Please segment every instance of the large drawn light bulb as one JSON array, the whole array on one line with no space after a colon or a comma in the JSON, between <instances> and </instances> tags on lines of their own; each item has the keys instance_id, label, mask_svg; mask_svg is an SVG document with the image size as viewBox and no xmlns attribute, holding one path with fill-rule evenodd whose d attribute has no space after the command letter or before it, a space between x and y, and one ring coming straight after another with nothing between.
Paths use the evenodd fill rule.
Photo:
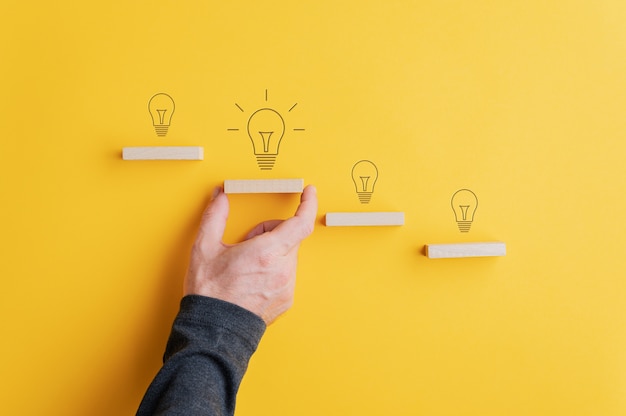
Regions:
<instances>
[{"instance_id":1,"label":"large drawn light bulb","mask_svg":"<svg viewBox=\"0 0 626 416\"><path fill-rule=\"evenodd\" d=\"M262 170L271 170L275 163L279 151L279 147L285 131L285 125L282 116L277 112L270 108L262 108L253 113L248 121L247 128L247 132L252 142L254 153L257 159L258 166Z\"/></svg>"},{"instance_id":2,"label":"large drawn light bulb","mask_svg":"<svg viewBox=\"0 0 626 416\"><path fill-rule=\"evenodd\" d=\"M370 202L378 176L378 171L374 163L368 160L361 160L354 165L352 171L352 177L358 197L361 203L366 204Z\"/></svg>"},{"instance_id":3,"label":"large drawn light bulb","mask_svg":"<svg viewBox=\"0 0 626 416\"><path fill-rule=\"evenodd\" d=\"M170 95L163 93L159 93L152 96L148 104L148 107L157 136L163 137L167 134L175 108L175 103Z\"/></svg>"},{"instance_id":4,"label":"large drawn light bulb","mask_svg":"<svg viewBox=\"0 0 626 416\"><path fill-rule=\"evenodd\" d=\"M458 227L461 232L469 232L478 204L478 200L475 194L471 190L465 189L461 189L454 193L451 200L452 209L453 209Z\"/></svg>"}]
</instances>

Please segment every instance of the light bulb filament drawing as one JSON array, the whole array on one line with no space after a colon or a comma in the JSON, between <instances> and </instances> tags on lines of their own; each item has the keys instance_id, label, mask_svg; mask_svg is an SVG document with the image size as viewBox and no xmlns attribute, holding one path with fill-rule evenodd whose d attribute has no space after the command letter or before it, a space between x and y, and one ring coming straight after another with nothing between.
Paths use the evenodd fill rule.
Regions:
<instances>
[{"instance_id":1,"label":"light bulb filament drawing","mask_svg":"<svg viewBox=\"0 0 626 416\"><path fill-rule=\"evenodd\" d=\"M159 120L159 124L163 124L165 119L165 114L166 116L167 109L157 109L156 111L158 112Z\"/></svg>"},{"instance_id":2,"label":"light bulb filament drawing","mask_svg":"<svg viewBox=\"0 0 626 416\"><path fill-rule=\"evenodd\" d=\"M478 199L475 193L468 189L460 189L454 193L451 200L451 204L459 230L464 233L469 232L469 231L474 220L475 213L478 205Z\"/></svg>"},{"instance_id":3,"label":"light bulb filament drawing","mask_svg":"<svg viewBox=\"0 0 626 416\"><path fill-rule=\"evenodd\" d=\"M286 129L285 121L282 115L275 109L268 107L263 107L253 112L248 119L246 131L252 144L253 150L258 166L262 170L272 170L275 164ZM243 107L236 103L235 105L240 112L245 112ZM298 105L295 103L288 110L289 113ZM268 91L265 89L265 101L268 102ZM227 131L239 131L239 128L228 128ZM292 131L304 131L304 128L293 128Z\"/></svg>"},{"instance_id":4,"label":"light bulb filament drawing","mask_svg":"<svg viewBox=\"0 0 626 416\"><path fill-rule=\"evenodd\" d=\"M157 93L151 97L148 104L148 108L156 134L160 137L166 136L171 123L171 121L175 108L174 100L168 94L162 93Z\"/></svg>"},{"instance_id":5,"label":"light bulb filament drawing","mask_svg":"<svg viewBox=\"0 0 626 416\"><path fill-rule=\"evenodd\" d=\"M359 201L363 204L367 204L370 202L378 176L378 170L375 164L368 160L361 160L354 165L352 169L352 178Z\"/></svg>"},{"instance_id":6,"label":"light bulb filament drawing","mask_svg":"<svg viewBox=\"0 0 626 416\"><path fill-rule=\"evenodd\" d=\"M265 132L261 132L260 130L259 134L261 135L263 143L264 153L268 153L269 151L270 141L271 137L274 132L273 131Z\"/></svg>"},{"instance_id":7,"label":"light bulb filament drawing","mask_svg":"<svg viewBox=\"0 0 626 416\"><path fill-rule=\"evenodd\" d=\"M370 178L370 176L360 176L360 177L362 184L362 192L366 192L367 190L367 185L368 181Z\"/></svg>"}]
</instances>

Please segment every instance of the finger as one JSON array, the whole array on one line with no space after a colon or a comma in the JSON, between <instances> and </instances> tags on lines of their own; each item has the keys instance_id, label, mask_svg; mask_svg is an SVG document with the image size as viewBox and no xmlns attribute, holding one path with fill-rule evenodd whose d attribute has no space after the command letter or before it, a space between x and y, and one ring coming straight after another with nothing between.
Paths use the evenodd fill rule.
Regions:
<instances>
[{"instance_id":1,"label":"finger","mask_svg":"<svg viewBox=\"0 0 626 416\"><path fill-rule=\"evenodd\" d=\"M281 223L284 221L282 220L269 220L259 224L254 228L246 235L245 240L248 240L257 236L273 230Z\"/></svg>"},{"instance_id":2,"label":"finger","mask_svg":"<svg viewBox=\"0 0 626 416\"><path fill-rule=\"evenodd\" d=\"M291 249L298 245L301 241L312 233L317 215L317 210L318 202L315 187L309 185L304 190L301 197L301 201L294 216L277 225L272 234L283 246L285 253L291 251Z\"/></svg>"},{"instance_id":3,"label":"finger","mask_svg":"<svg viewBox=\"0 0 626 416\"><path fill-rule=\"evenodd\" d=\"M200 229L199 238L201 238L203 244L206 243L209 247L217 245L221 243L223 238L229 211L229 202L227 197L221 187L216 187L212 196L212 200L203 213Z\"/></svg>"}]
</instances>

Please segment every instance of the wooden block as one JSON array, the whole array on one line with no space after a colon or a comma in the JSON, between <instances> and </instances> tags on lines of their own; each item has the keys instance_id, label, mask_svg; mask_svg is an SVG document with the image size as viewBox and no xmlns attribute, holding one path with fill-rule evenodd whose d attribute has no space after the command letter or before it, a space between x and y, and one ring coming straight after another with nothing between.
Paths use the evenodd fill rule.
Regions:
<instances>
[{"instance_id":1,"label":"wooden block","mask_svg":"<svg viewBox=\"0 0 626 416\"><path fill-rule=\"evenodd\" d=\"M404 212L331 212L326 214L326 218L325 220L326 226L395 226L404 225Z\"/></svg>"},{"instance_id":2,"label":"wooden block","mask_svg":"<svg viewBox=\"0 0 626 416\"><path fill-rule=\"evenodd\" d=\"M151 147L125 147L122 154L123 160L203 160L203 147L191 146L153 146Z\"/></svg>"},{"instance_id":3,"label":"wooden block","mask_svg":"<svg viewBox=\"0 0 626 416\"><path fill-rule=\"evenodd\" d=\"M224 180L224 192L228 194L253 193L302 193L304 186L304 179L262 179L258 180Z\"/></svg>"},{"instance_id":4,"label":"wooden block","mask_svg":"<svg viewBox=\"0 0 626 416\"><path fill-rule=\"evenodd\" d=\"M430 244L426 245L426 255L430 258L450 258L473 257L504 256L506 255L506 245L502 242L480 242L476 243L439 244Z\"/></svg>"}]
</instances>

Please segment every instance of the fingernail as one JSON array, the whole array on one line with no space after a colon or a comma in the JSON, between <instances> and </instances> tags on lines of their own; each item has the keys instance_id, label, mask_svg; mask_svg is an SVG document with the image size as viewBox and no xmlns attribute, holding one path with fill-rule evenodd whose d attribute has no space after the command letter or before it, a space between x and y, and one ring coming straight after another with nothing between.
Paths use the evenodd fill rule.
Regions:
<instances>
[{"instance_id":1,"label":"fingernail","mask_svg":"<svg viewBox=\"0 0 626 416\"><path fill-rule=\"evenodd\" d=\"M219 195L221 191L221 187L220 186L216 186L218 187L215 187L212 193L210 200L212 201Z\"/></svg>"}]
</instances>

